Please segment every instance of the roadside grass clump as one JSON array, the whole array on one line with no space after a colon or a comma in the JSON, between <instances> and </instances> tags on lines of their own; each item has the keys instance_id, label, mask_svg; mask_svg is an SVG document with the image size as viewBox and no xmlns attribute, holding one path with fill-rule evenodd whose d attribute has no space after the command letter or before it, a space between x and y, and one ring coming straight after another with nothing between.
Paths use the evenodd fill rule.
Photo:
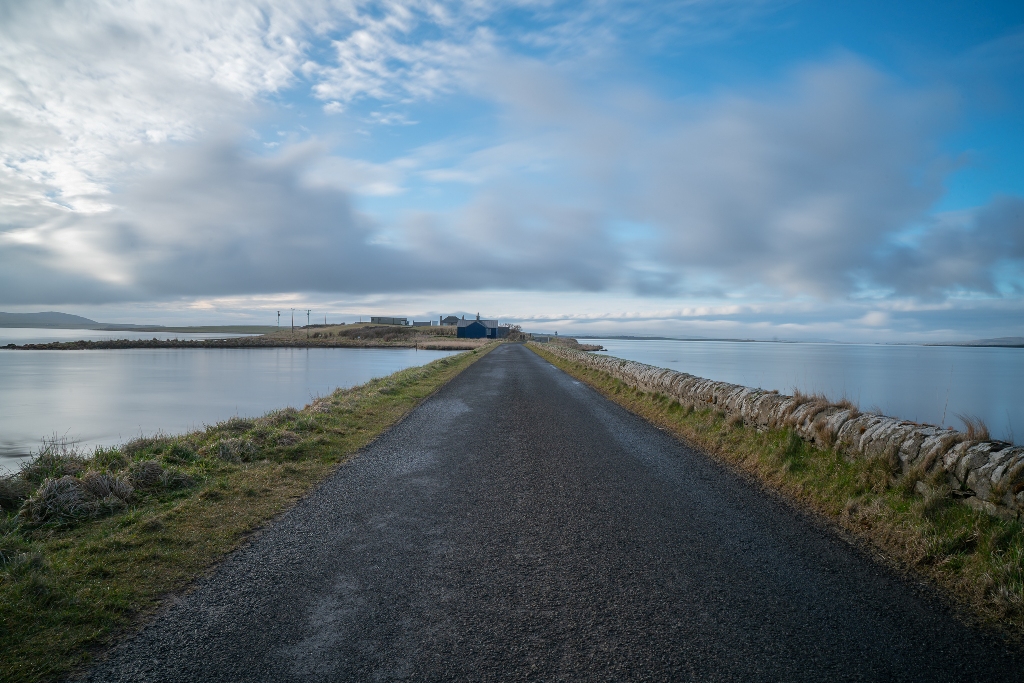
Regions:
<instances>
[{"instance_id":1,"label":"roadside grass clump","mask_svg":"<svg viewBox=\"0 0 1024 683\"><path fill-rule=\"evenodd\" d=\"M565 360L531 344L533 351L631 411L668 430L735 469L757 479L795 503L824 516L862 541L869 552L896 569L930 581L967 619L998 630L1016 640L1024 640L1024 527L1019 520L1001 519L964 505L958 498L964 494L950 488L941 472L923 467L902 474L895 449L869 458L848 458L832 447L822 448L802 440L792 428L759 431L727 416L712 405L689 406L638 390L604 372ZM798 401L828 403L825 397L801 394ZM967 438L984 439L983 425L976 425Z\"/></svg>"},{"instance_id":2,"label":"roadside grass clump","mask_svg":"<svg viewBox=\"0 0 1024 683\"><path fill-rule=\"evenodd\" d=\"M80 478L69 475L56 479L47 479L32 496L22 504L18 514L30 525L61 525L85 518L111 513L129 504L134 497L134 488L127 479L93 471Z\"/></svg>"},{"instance_id":3,"label":"roadside grass clump","mask_svg":"<svg viewBox=\"0 0 1024 683\"><path fill-rule=\"evenodd\" d=\"M964 423L966 437L967 441L978 442L991 440L990 433L987 425L981 418L973 415L958 414L955 416Z\"/></svg>"},{"instance_id":4,"label":"roadside grass clump","mask_svg":"<svg viewBox=\"0 0 1024 683\"><path fill-rule=\"evenodd\" d=\"M55 437L51 439L45 439L41 450L32 460L22 465L19 477L26 482L38 483L48 479L77 474L85 469L86 459L80 455L74 445L64 437Z\"/></svg>"},{"instance_id":5,"label":"roadside grass clump","mask_svg":"<svg viewBox=\"0 0 1024 683\"><path fill-rule=\"evenodd\" d=\"M92 455L81 454L67 441L53 438L17 473L0 478L0 681L44 681L61 679L96 655L119 634L139 626L167 594L180 590L242 542L252 531L286 509L324 477L466 367L493 348L494 344L315 399L307 409L285 408L258 418L234 418L186 435L139 437L116 448L97 449Z\"/></svg>"}]
</instances>

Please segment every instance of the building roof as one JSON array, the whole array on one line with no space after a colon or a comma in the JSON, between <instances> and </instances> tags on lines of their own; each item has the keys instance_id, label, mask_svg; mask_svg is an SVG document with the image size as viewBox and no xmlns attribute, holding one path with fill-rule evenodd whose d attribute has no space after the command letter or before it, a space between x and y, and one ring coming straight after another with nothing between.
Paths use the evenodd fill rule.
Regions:
<instances>
[{"instance_id":1,"label":"building roof","mask_svg":"<svg viewBox=\"0 0 1024 683\"><path fill-rule=\"evenodd\" d=\"M479 319L473 318L475 319L462 319L458 320L458 327L466 327L474 323L481 323L485 327L490 328L494 328L498 326L498 320L491 320Z\"/></svg>"}]
</instances>

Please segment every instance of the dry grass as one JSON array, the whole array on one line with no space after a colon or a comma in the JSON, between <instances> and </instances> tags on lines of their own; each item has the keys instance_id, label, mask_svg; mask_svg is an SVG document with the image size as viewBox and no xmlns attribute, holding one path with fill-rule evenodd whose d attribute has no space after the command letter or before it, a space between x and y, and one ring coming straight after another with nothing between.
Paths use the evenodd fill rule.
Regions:
<instances>
[{"instance_id":1,"label":"dry grass","mask_svg":"<svg viewBox=\"0 0 1024 683\"><path fill-rule=\"evenodd\" d=\"M457 332L456 327L419 327L358 323L349 325L317 326L291 329L289 325L262 335L198 340L117 339L90 341L53 342L42 344L26 344L15 348L26 350L71 350L149 348L233 348L322 347L326 348L371 347L426 348L446 350L462 350L481 347L489 340L455 339Z\"/></svg>"},{"instance_id":2,"label":"dry grass","mask_svg":"<svg viewBox=\"0 0 1024 683\"><path fill-rule=\"evenodd\" d=\"M485 345L490 341L485 339L456 339L457 327L451 326L415 327L391 325L375 325L367 323L358 323L347 325L326 327L310 331L309 340L310 345L337 346L367 346L372 347L387 346L412 347L428 350L471 350ZM304 342L307 338L305 329L296 329L293 334L289 329L266 336L268 340L288 341L297 339Z\"/></svg>"},{"instance_id":3,"label":"dry grass","mask_svg":"<svg viewBox=\"0 0 1024 683\"><path fill-rule=\"evenodd\" d=\"M14 477L0 478L0 644L0 681L42 681L62 679L72 668L82 665L119 635L139 626L167 594L178 591L244 541L248 534L290 506L321 479L489 349L442 359L318 399L305 410L284 409L256 419L235 418L191 434L136 439L117 449L100 449L84 458L65 443L55 442Z\"/></svg>"},{"instance_id":4,"label":"dry grass","mask_svg":"<svg viewBox=\"0 0 1024 683\"><path fill-rule=\"evenodd\" d=\"M1020 642L1024 638L1024 528L1019 522L998 519L960 504L941 476L926 477L923 469L901 475L895 451L867 460L849 460L832 449L820 449L804 442L790 429L759 432L726 420L720 412L684 405L660 395L637 391L606 373L556 357L531 344L532 349L563 370L596 388L604 395L739 470L753 476L802 507L812 510L860 538L883 562L931 582L970 620L998 628ZM800 395L803 402L826 402L822 396ZM975 437L985 432L976 426Z\"/></svg>"},{"instance_id":5,"label":"dry grass","mask_svg":"<svg viewBox=\"0 0 1024 683\"><path fill-rule=\"evenodd\" d=\"M987 441L991 439L989 429L984 421L979 417L971 415L959 414L955 416L965 424L965 433L967 441L976 442Z\"/></svg>"}]
</instances>

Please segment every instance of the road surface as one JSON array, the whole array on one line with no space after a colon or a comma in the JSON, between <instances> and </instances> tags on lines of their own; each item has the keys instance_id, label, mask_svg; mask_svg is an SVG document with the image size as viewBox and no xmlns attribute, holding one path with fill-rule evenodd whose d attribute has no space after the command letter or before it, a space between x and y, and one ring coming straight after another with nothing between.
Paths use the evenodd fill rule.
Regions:
<instances>
[{"instance_id":1,"label":"road surface","mask_svg":"<svg viewBox=\"0 0 1024 683\"><path fill-rule=\"evenodd\" d=\"M1009 681L1024 678L1024 658L959 622L926 592L879 566L819 524L613 403L519 345L504 345L478 361L226 561L218 570L87 675L91 681L348 681L401 680L946 681Z\"/></svg>"}]
</instances>

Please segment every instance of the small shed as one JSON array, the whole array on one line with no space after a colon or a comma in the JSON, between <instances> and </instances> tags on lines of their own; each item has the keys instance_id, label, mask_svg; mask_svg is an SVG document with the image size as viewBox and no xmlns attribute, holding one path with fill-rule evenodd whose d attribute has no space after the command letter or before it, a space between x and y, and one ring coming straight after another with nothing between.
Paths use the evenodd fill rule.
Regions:
<instances>
[{"instance_id":1,"label":"small shed","mask_svg":"<svg viewBox=\"0 0 1024 683\"><path fill-rule=\"evenodd\" d=\"M385 317L373 316L371 319L371 324L394 325L408 326L408 318L402 317Z\"/></svg>"},{"instance_id":2,"label":"small shed","mask_svg":"<svg viewBox=\"0 0 1024 683\"><path fill-rule=\"evenodd\" d=\"M451 315L439 319L441 326L457 326L459 321L458 316Z\"/></svg>"}]
</instances>

